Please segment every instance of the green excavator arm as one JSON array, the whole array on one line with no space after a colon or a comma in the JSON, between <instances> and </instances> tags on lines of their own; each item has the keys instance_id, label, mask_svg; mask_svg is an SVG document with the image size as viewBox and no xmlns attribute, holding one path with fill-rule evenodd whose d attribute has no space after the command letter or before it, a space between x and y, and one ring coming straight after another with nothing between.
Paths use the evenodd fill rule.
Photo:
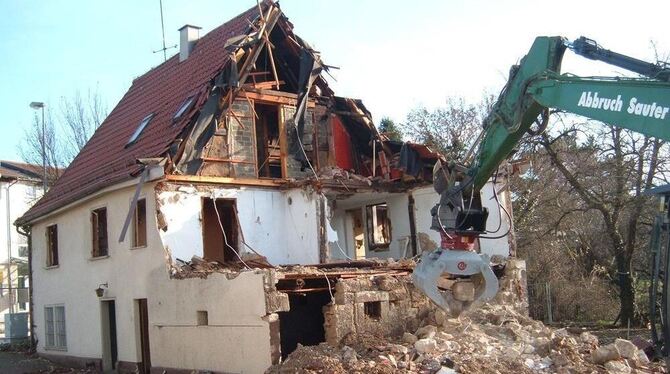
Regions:
<instances>
[{"instance_id":1,"label":"green excavator arm","mask_svg":"<svg viewBox=\"0 0 670 374\"><path fill-rule=\"evenodd\" d=\"M508 82L485 120L473 160L466 166L454 160L445 165L438 163L434 171L434 188L440 195L440 202L431 211L433 218L432 228L440 232L443 243L439 249L424 254L413 273L414 284L436 304L454 314L492 298L498 291L498 282L490 267L488 256L474 252L476 238L491 238L486 230L487 210L482 205L480 192L495 171L516 147L522 138L540 118L541 130L548 124L549 107L584 116L661 139L670 140L670 68L662 63L653 64L603 49L592 40L583 37L571 43L560 37L537 37L526 57L511 69ZM587 58L602 61L641 74L644 78L603 77L580 77L561 73L561 61L567 48ZM440 279L449 278L453 283L450 289L439 289Z\"/></svg>"}]
</instances>

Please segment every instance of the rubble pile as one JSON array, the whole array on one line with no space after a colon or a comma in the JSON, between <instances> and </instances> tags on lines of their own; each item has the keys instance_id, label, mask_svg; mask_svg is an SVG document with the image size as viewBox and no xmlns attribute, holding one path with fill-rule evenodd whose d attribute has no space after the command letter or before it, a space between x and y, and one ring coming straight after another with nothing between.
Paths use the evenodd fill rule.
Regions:
<instances>
[{"instance_id":1,"label":"rubble pile","mask_svg":"<svg viewBox=\"0 0 670 374\"><path fill-rule=\"evenodd\" d=\"M385 338L371 335L359 336L350 336L337 348L324 343L311 347L299 346L284 362L269 369L269 373L429 373L634 373L665 372L661 365L649 362L645 353L628 340L618 339L612 344L599 346L597 337L587 332L564 329L554 330L537 321L531 319L509 305L487 305L481 308L466 312L458 318L449 318L441 309L430 313L416 331L393 338Z\"/></svg>"}]
</instances>

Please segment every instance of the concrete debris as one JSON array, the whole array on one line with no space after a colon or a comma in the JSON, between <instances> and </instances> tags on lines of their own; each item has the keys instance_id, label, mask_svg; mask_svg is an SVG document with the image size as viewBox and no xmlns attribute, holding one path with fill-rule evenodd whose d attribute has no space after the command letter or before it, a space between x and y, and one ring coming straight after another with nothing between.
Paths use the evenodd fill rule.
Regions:
<instances>
[{"instance_id":1,"label":"concrete debris","mask_svg":"<svg viewBox=\"0 0 670 374\"><path fill-rule=\"evenodd\" d=\"M572 329L553 329L530 318L510 305L487 305L479 309L465 312L458 319L444 318L438 312L432 311L423 319L422 324L414 333L406 332L394 337L366 336L350 336L346 344L338 348L325 343L311 347L300 347L288 357L286 361L269 369L268 373L432 373L630 373L666 372L660 363L650 363L644 352L629 341L620 339L611 344L599 347L597 338L590 333Z\"/></svg>"}]
</instances>

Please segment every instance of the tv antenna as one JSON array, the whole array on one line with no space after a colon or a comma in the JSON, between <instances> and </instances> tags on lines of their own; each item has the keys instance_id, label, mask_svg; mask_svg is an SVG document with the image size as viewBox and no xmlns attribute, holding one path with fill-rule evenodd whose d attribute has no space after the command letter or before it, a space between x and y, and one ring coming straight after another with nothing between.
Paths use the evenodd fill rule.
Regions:
<instances>
[{"instance_id":1,"label":"tv antenna","mask_svg":"<svg viewBox=\"0 0 670 374\"><path fill-rule=\"evenodd\" d=\"M162 39L162 48L155 51L153 51L153 53L157 53L162 51L164 55L164 61L168 60L167 59L167 55L166 52L167 50L172 48L176 48L177 46L176 44L172 46L166 47L165 37L164 26L163 13L162 0L159 0L160 10L161 19Z\"/></svg>"}]
</instances>

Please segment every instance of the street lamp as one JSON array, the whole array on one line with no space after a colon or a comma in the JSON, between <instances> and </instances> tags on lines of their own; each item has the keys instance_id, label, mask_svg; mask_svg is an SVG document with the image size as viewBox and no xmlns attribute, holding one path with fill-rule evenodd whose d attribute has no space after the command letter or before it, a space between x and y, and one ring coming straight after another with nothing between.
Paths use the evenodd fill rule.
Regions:
<instances>
[{"instance_id":1,"label":"street lamp","mask_svg":"<svg viewBox=\"0 0 670 374\"><path fill-rule=\"evenodd\" d=\"M46 154L45 148L46 138L46 130L45 125L44 110L45 104L42 102L31 102L30 105L31 108L36 110L41 109L42 125L42 139L41 143L42 149L43 174L43 193L46 193L47 189L47 177Z\"/></svg>"}]
</instances>

